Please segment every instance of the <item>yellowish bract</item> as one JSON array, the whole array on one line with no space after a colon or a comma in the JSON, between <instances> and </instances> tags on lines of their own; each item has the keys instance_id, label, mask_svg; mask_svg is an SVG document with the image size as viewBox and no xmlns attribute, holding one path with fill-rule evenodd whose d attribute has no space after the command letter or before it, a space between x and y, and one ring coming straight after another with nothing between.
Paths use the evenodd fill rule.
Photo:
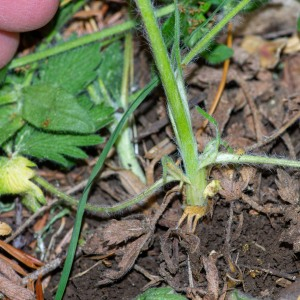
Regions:
<instances>
[{"instance_id":1,"label":"yellowish bract","mask_svg":"<svg viewBox=\"0 0 300 300\"><path fill-rule=\"evenodd\" d=\"M10 158L4 157L0 157L0 195L11 194L18 194L23 196L37 199L39 203L45 204L46 202L42 190L36 185L30 181L36 174L32 167L35 167L35 164L26 158L21 156L18 156Z\"/></svg>"}]
</instances>

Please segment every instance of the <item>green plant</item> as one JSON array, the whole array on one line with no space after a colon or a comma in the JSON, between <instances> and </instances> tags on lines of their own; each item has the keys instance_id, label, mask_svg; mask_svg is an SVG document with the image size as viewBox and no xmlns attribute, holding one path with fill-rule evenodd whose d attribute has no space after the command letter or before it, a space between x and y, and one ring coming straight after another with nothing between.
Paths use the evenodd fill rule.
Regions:
<instances>
[{"instance_id":1,"label":"green plant","mask_svg":"<svg viewBox=\"0 0 300 300\"><path fill-rule=\"evenodd\" d=\"M198 42L194 46L182 60L179 47L179 13L175 9L175 41L172 53L172 62L175 61L175 66L172 67L171 60L167 53L167 48L164 42L157 24L153 8L149 0L136 0L137 5L140 10L154 56L159 74L167 96L170 117L176 137L177 144L183 160L185 169L185 175L176 167L174 170L174 163L169 163L169 170L165 171L170 181L181 181L187 178L184 183L187 190L187 197L186 201L188 206L192 210L186 210L186 216L191 218L195 217L194 227L200 217L205 214L207 205L207 198L205 192L207 186L206 179L207 166L216 164L220 159L224 158L223 153L219 153L219 147L221 143L219 136L207 146L200 159L197 151L195 139L192 132L189 112L187 107L185 91L182 72L182 66L188 63L203 50L213 37L240 11L249 3L249 0L244 0L227 13L221 21L214 27ZM77 217L78 225L73 233L72 240L65 265L63 274L56 297L56 299L61 299L63 294L74 256L83 212L91 184L97 173L101 169L106 153L102 153L96 166L85 189L78 208ZM276 159L268 160L270 158L253 156L244 156L245 160L250 159L252 163L268 163L282 165L288 165L296 167L300 166L300 162ZM122 126L125 122L124 117L128 117L127 113L130 114L142 99L137 99L131 106L120 122L113 135L106 147L113 143ZM227 158L222 161L223 163L238 162L241 156L233 153L228 155ZM132 205L133 201L129 201L124 203L120 209L127 207ZM202 112L212 123L216 124L213 118ZM144 192L148 195L157 189L151 188ZM148 87L147 94L151 89L151 85L156 86L153 81ZM105 212L111 212L110 208L106 208ZM161 185L160 179L155 185ZM119 208L115 207L114 212ZM141 201L145 197L140 197Z\"/></svg>"},{"instance_id":2,"label":"green plant","mask_svg":"<svg viewBox=\"0 0 300 300\"><path fill-rule=\"evenodd\" d=\"M187 217L190 221L194 219L192 231L195 227L199 219L206 214L208 199L212 194L208 192L207 172L212 165L232 163L269 164L296 167L300 167L300 162L282 159L236 154L219 137L217 121L201 109L198 110L216 128L216 138L209 142L202 154L198 153L196 141L192 131L184 80L184 67L206 49L216 35L233 17L247 6L250 0L242 0L232 8L229 1L218 1L217 10L224 8L224 16L220 22L207 30L200 24L195 30L197 34L193 35L194 41L184 41L185 45L193 46L183 58L181 53L180 12L176 9L177 5L169 6L169 13L175 10L173 18L174 26L174 42L172 47L165 41L157 23L155 11L149 0L136 0L149 40L160 79L164 88L167 98L169 115L183 163L182 170L169 158L164 158L164 176L141 194L134 198L112 207L103 207L87 204L88 193L94 180L101 169L108 153L134 111L159 82L158 77L154 77L147 86L132 97L127 94L128 65L123 68L125 76L123 83L122 97L131 99L130 103L125 103L128 108L115 127L98 160L89 179L80 201L66 195L35 174L30 172L26 179L33 181L70 204L77 207L77 213L71 242L68 250L68 254L55 299L62 299L72 264L80 231L84 209L105 213L115 213L143 201L166 183L173 181L179 181L186 189L186 209L180 223ZM107 104L114 105L109 96L117 90L109 91L101 70L101 56L97 55L99 46L90 45L85 48L74 49L65 54L49 58L48 63L38 70L39 76L28 73L26 79L10 74L5 80L1 91L0 102L4 116L16 116L7 126L7 130L3 135L2 147L10 156L26 155L44 159L47 158L67 166L73 161L63 156L61 152L50 147L55 143L65 148L63 153L74 158L80 158L85 155L77 147L100 143L101 138L92 135L98 129L108 124L112 119L112 109ZM115 33L125 32L135 26L135 22L129 21L123 25L84 39L78 39L49 50L45 50L31 56L15 60L10 66L13 67L36 61L48 55L52 55ZM85 56L90 52L91 64L82 76L71 81L65 80L74 74L62 75L67 62L73 57L73 61L68 63L70 70L81 56ZM44 114L46 109L50 109L55 104L60 114L48 117ZM37 99L45 98L49 89L51 93L46 107L39 107ZM107 102L99 103L98 87L102 96L108 95ZM91 100L80 94L87 85ZM232 54L227 54L214 62L220 62ZM32 116L38 108L42 116ZM68 113L70 109L76 117L74 121ZM214 182L213 194L217 192L218 184ZM222 145L228 152L219 152ZM127 42L130 48L130 36L127 34ZM26 195L30 192L27 189L20 192ZM10 92L10 85L14 85L14 92ZM211 19L207 18L203 22L208 24ZM97 82L89 85L96 78ZM98 72L94 70L100 65ZM33 167L29 164L25 167Z\"/></svg>"},{"instance_id":3,"label":"green plant","mask_svg":"<svg viewBox=\"0 0 300 300\"><path fill-rule=\"evenodd\" d=\"M187 298L174 292L171 287L165 287L163 288L153 288L149 289L142 294L137 297L136 300L165 300L163 299L170 300L186 300Z\"/></svg>"}]
</instances>

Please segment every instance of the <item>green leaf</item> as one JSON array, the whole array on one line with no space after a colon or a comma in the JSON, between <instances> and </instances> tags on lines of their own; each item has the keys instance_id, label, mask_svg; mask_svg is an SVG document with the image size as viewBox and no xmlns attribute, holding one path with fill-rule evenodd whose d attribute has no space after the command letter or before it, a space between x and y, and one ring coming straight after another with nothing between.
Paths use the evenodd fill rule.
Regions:
<instances>
[{"instance_id":1,"label":"green leaf","mask_svg":"<svg viewBox=\"0 0 300 300\"><path fill-rule=\"evenodd\" d=\"M1 90L0 97L0 106L3 105L10 104L16 102L17 102L18 98L17 99L17 95L15 91L11 91L7 92L3 91L3 93Z\"/></svg>"},{"instance_id":2,"label":"green leaf","mask_svg":"<svg viewBox=\"0 0 300 300\"><path fill-rule=\"evenodd\" d=\"M75 95L79 93L91 82L95 79L97 75L95 71L101 60L101 56L99 50L99 44L94 43L83 47L77 48L49 58L47 62L43 62L44 67L40 75L40 82L47 83L51 85L57 85L63 88L70 93Z\"/></svg>"},{"instance_id":3,"label":"green leaf","mask_svg":"<svg viewBox=\"0 0 300 300\"><path fill-rule=\"evenodd\" d=\"M8 66L6 66L1 69L0 70L0 86L2 85L5 80L7 74L8 68Z\"/></svg>"},{"instance_id":4,"label":"green leaf","mask_svg":"<svg viewBox=\"0 0 300 300\"><path fill-rule=\"evenodd\" d=\"M55 134L39 131L33 127L27 125L18 133L15 142L15 152L19 154L35 157L43 160L47 159L56 162L65 166L69 166L72 165L72 160L68 159L67 157L78 159L83 159L87 158L86 153L79 147L96 145L103 142L103 138L96 135L81 135L59 134Z\"/></svg>"},{"instance_id":5,"label":"green leaf","mask_svg":"<svg viewBox=\"0 0 300 300\"><path fill-rule=\"evenodd\" d=\"M92 120L91 120L88 112L78 104L76 98L63 89L49 85L41 84L40 85L28 86L23 89L23 94L24 100L22 112L23 118L31 124L38 128L45 130L70 132L79 133L91 133L95 131L95 127Z\"/></svg>"},{"instance_id":6,"label":"green leaf","mask_svg":"<svg viewBox=\"0 0 300 300\"><path fill-rule=\"evenodd\" d=\"M153 288L149 289L142 294L137 297L136 300L187 300L187 298L181 295L176 293L171 287L163 287L161 288Z\"/></svg>"},{"instance_id":7,"label":"green leaf","mask_svg":"<svg viewBox=\"0 0 300 300\"><path fill-rule=\"evenodd\" d=\"M1 145L17 132L24 124L22 118L18 113L16 105L6 105L0 107L0 129L1 127L0 134L0 145Z\"/></svg>"},{"instance_id":8,"label":"green leaf","mask_svg":"<svg viewBox=\"0 0 300 300\"><path fill-rule=\"evenodd\" d=\"M210 64L218 64L233 56L233 50L225 45L221 44L217 44L219 45L215 45L209 50L207 50L201 53L201 56L205 58Z\"/></svg>"},{"instance_id":9,"label":"green leaf","mask_svg":"<svg viewBox=\"0 0 300 300\"><path fill-rule=\"evenodd\" d=\"M122 79L123 69L123 55L120 42L115 42L105 49L102 53L102 57L103 59L100 66L97 71L97 73L100 79L104 84L105 87L109 92L114 101L118 103L120 96L120 92Z\"/></svg>"},{"instance_id":10,"label":"green leaf","mask_svg":"<svg viewBox=\"0 0 300 300\"><path fill-rule=\"evenodd\" d=\"M167 47L170 47L172 45L174 38L174 32L175 20L175 16L173 13L172 15L167 18L167 19L163 24L161 29L163 38L165 43Z\"/></svg>"},{"instance_id":11,"label":"green leaf","mask_svg":"<svg viewBox=\"0 0 300 300\"><path fill-rule=\"evenodd\" d=\"M300 17L298 17L297 22L297 31L299 34L300 30Z\"/></svg>"},{"instance_id":12,"label":"green leaf","mask_svg":"<svg viewBox=\"0 0 300 300\"><path fill-rule=\"evenodd\" d=\"M103 103L96 105L92 102L85 96L82 96L78 98L78 100L79 104L88 112L90 120L92 120L93 123L95 127L95 131L97 131L102 128L106 126L114 120L113 113L114 113L114 109L104 103Z\"/></svg>"}]
</instances>

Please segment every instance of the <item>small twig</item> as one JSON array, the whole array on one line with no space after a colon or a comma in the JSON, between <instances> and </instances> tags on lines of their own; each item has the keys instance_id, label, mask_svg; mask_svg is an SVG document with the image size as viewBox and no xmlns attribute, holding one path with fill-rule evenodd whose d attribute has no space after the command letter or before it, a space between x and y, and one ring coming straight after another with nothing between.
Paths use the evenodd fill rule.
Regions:
<instances>
[{"instance_id":1,"label":"small twig","mask_svg":"<svg viewBox=\"0 0 300 300\"><path fill-rule=\"evenodd\" d=\"M258 110L257 110L255 102L250 93L249 89L245 80L240 76L239 77L237 73L234 79L242 89L245 96L253 117L253 121L257 139L257 141L261 141L263 137L262 131L261 128L261 123Z\"/></svg>"},{"instance_id":2,"label":"small twig","mask_svg":"<svg viewBox=\"0 0 300 300\"><path fill-rule=\"evenodd\" d=\"M146 278L150 280L150 281L147 285L142 288L142 290L145 290L151 287L158 285L163 279L162 277L150 274L146 269L136 264L135 264L133 268L138 272L145 276Z\"/></svg>"},{"instance_id":3,"label":"small twig","mask_svg":"<svg viewBox=\"0 0 300 300\"><path fill-rule=\"evenodd\" d=\"M233 218L233 207L234 203L231 201L230 203L229 216L227 225L226 230L225 245L228 251L229 254L230 245L231 235L231 230Z\"/></svg>"},{"instance_id":4,"label":"small twig","mask_svg":"<svg viewBox=\"0 0 300 300\"><path fill-rule=\"evenodd\" d=\"M295 281L297 277L296 275L291 275L285 272L282 272L274 269L268 268L268 269L255 266L251 267L253 266L244 265L240 265L240 267L243 267L249 269L261 271L271 275L275 275L276 276L288 279L288 280Z\"/></svg>"},{"instance_id":5,"label":"small twig","mask_svg":"<svg viewBox=\"0 0 300 300\"><path fill-rule=\"evenodd\" d=\"M230 248L231 248L230 244L231 238L231 234L233 218L233 211L234 201L230 202L229 216L227 225L226 230L225 242L224 247L224 257L228 264L230 269L231 273L235 273L237 272L237 268L231 257L230 252Z\"/></svg>"},{"instance_id":6,"label":"small twig","mask_svg":"<svg viewBox=\"0 0 300 300\"><path fill-rule=\"evenodd\" d=\"M61 200L58 199L56 199L54 200L45 206L42 207L25 221L11 236L5 239L5 242L8 243L15 239L18 235L22 233L32 222L44 212L46 211L56 204Z\"/></svg>"},{"instance_id":7,"label":"small twig","mask_svg":"<svg viewBox=\"0 0 300 300\"><path fill-rule=\"evenodd\" d=\"M192 272L190 258L189 253L187 256L188 275L189 283L189 287L193 289L194 287L194 282Z\"/></svg>"},{"instance_id":8,"label":"small twig","mask_svg":"<svg viewBox=\"0 0 300 300\"><path fill-rule=\"evenodd\" d=\"M269 143L278 137L283 133L291 126L300 118L300 112L297 113L297 114L284 125L270 136L259 142L251 146L245 148L247 149L244 149L248 152L261 147Z\"/></svg>"},{"instance_id":9,"label":"small twig","mask_svg":"<svg viewBox=\"0 0 300 300\"><path fill-rule=\"evenodd\" d=\"M49 273L59 267L60 267L64 259L64 257L60 257L62 258L57 258L51 261L37 270L31 273L22 279L22 285L26 285L30 280L34 280L33 281L37 280L39 276L43 277L45 275Z\"/></svg>"},{"instance_id":10,"label":"small twig","mask_svg":"<svg viewBox=\"0 0 300 300\"><path fill-rule=\"evenodd\" d=\"M102 263L102 260L100 260L98 261L90 267L82 272L79 273L70 278L69 280L71 280L75 279L84 275L93 269L97 266Z\"/></svg>"},{"instance_id":11,"label":"small twig","mask_svg":"<svg viewBox=\"0 0 300 300\"><path fill-rule=\"evenodd\" d=\"M267 214L283 214L285 209L284 206L278 205L279 206L267 205L263 206L259 204L254 200L250 197L244 194L242 194L242 199L254 209L260 212ZM257 200L257 197L256 198Z\"/></svg>"},{"instance_id":12,"label":"small twig","mask_svg":"<svg viewBox=\"0 0 300 300\"><path fill-rule=\"evenodd\" d=\"M84 189L88 181L87 179L85 180L84 180L76 185L70 188L66 191L66 194L70 195L75 193Z\"/></svg>"}]
</instances>

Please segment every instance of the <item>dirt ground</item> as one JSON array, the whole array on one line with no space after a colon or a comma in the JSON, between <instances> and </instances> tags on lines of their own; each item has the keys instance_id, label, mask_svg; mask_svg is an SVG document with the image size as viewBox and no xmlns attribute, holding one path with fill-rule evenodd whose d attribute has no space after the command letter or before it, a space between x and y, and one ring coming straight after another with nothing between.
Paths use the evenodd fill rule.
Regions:
<instances>
[{"instance_id":1,"label":"dirt ground","mask_svg":"<svg viewBox=\"0 0 300 300\"><path fill-rule=\"evenodd\" d=\"M226 299L226 292L235 288L250 296L260 299L297 299L300 294L300 285L297 281L300 268L300 244L299 171L292 169L244 166L220 166L210 170L210 179L219 179L223 189L211 200L209 214L200 221L194 233L187 233L185 225L175 228L183 212L183 200L175 185L170 185L159 191L150 203L125 214L110 217L85 214L82 238L85 242L80 245L64 299L133 299L147 288L169 285L176 291L185 295L190 299ZM252 14L240 17L234 24L233 57L231 61L224 92L213 116L218 122L223 139L243 155L244 152L296 159L300 159L300 136L299 123L300 101L300 42L296 32L296 20L300 7L297 1L275 2ZM163 172L159 160L151 170L151 163L158 157L148 154L158 148L157 154L166 149L158 146L163 139L172 148L173 135L167 116L165 98L161 88L157 88L138 109L135 115L138 132L137 136L141 160L146 171L155 179ZM209 111L222 76L222 65L210 66L201 59L186 69L193 124L200 151L215 132L209 125L201 134L199 130L204 121L194 108L196 104ZM110 205L129 198L136 178L118 169L118 158L112 152L102 176L98 179L90 198L91 203ZM41 165L39 173L65 191L88 178L92 166L102 146L90 152L90 159L70 171L58 171L48 164ZM149 52L139 38L135 36L135 54L138 83L141 87L149 79L148 70ZM57 236L48 260L64 256L68 237L59 252L57 245L70 233L76 212L64 217L64 230ZM61 272L62 265L52 272L45 293L45 299L53 299ZM24 251L30 251L34 241L33 229L30 225L19 237ZM3 220L15 226L14 214L6 214ZM53 233L60 229L62 220L54 224ZM226 31L218 37L218 41L226 41ZM175 148L171 155L175 159L179 156ZM24 219L28 218L29 214L23 211ZM51 236L47 236L46 243L50 242ZM80 197L80 190L73 196Z\"/></svg>"}]
</instances>

